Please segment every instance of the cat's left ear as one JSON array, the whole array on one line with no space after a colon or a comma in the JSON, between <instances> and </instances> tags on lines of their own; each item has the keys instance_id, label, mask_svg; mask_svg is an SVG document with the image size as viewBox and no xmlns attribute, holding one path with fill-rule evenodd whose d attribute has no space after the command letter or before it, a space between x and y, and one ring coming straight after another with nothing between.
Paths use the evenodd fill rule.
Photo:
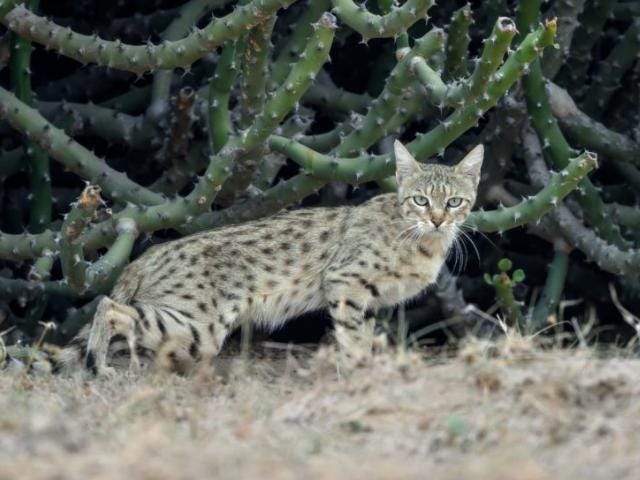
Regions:
<instances>
[{"instance_id":1,"label":"cat's left ear","mask_svg":"<svg viewBox=\"0 0 640 480\"><path fill-rule=\"evenodd\" d=\"M472 178L476 186L478 185L480 178L481 168L484 156L484 146L480 143L470 151L454 168L456 174L468 176Z\"/></svg>"}]
</instances>

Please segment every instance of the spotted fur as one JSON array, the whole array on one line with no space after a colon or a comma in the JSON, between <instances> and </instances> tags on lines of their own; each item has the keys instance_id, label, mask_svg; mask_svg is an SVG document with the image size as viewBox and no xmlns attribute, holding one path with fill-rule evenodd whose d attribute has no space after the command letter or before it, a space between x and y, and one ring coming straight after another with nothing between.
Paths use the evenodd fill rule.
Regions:
<instances>
[{"instance_id":1,"label":"spotted fur","mask_svg":"<svg viewBox=\"0 0 640 480\"><path fill-rule=\"evenodd\" d=\"M337 341L342 350L348 352L358 347L371 331L372 313L381 307L398 304L413 297L434 282L461 224L468 215L475 200L483 153L480 145L454 167L433 164L419 165L400 143L396 141L395 148L399 192L377 196L362 205L289 211L270 218L200 233L153 247L127 267L110 295L101 300L91 325L58 357L63 364L82 358L87 368L97 373L110 372L109 357L115 348L129 350L133 367L137 365L139 352L154 357L158 366L181 372L190 370L196 362L209 362L219 351L230 332L245 321L271 329L277 328L290 319L308 311L327 308L335 321ZM461 204L451 207L451 198L461 198Z\"/></svg>"}]
</instances>

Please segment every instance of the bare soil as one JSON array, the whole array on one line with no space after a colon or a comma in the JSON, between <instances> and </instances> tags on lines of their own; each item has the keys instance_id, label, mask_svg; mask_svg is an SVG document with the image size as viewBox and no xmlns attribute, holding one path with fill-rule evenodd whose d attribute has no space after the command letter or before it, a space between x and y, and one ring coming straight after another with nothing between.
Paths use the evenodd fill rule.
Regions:
<instances>
[{"instance_id":1,"label":"bare soil","mask_svg":"<svg viewBox=\"0 0 640 480\"><path fill-rule=\"evenodd\" d=\"M454 357L386 353L346 377L337 374L329 352L281 356L277 359L220 359L216 379L189 378L158 373L124 374L112 380L94 380L82 375L29 377L16 373L0 373L0 479L84 479L135 478L147 479L252 478L303 479L364 478L494 479L517 480L560 479L638 479L640 475L640 361L619 356L598 357L591 351L540 351L518 341L488 347L475 341Z\"/></svg>"}]
</instances>

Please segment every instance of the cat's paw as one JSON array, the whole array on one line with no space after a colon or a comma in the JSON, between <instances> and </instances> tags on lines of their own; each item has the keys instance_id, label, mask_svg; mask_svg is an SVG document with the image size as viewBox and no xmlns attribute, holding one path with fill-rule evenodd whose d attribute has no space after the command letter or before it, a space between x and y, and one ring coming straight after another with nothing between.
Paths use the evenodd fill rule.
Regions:
<instances>
[{"instance_id":1,"label":"cat's paw","mask_svg":"<svg viewBox=\"0 0 640 480\"><path fill-rule=\"evenodd\" d=\"M339 354L336 363L337 363L336 367L339 375L344 376L349 376L358 370L371 365L372 360L372 356L370 352L365 353L363 352L350 352Z\"/></svg>"},{"instance_id":2,"label":"cat's paw","mask_svg":"<svg viewBox=\"0 0 640 480\"><path fill-rule=\"evenodd\" d=\"M384 333L380 333L373 338L372 345L372 350L373 354L381 354L389 350L389 343L387 335Z\"/></svg>"}]
</instances>

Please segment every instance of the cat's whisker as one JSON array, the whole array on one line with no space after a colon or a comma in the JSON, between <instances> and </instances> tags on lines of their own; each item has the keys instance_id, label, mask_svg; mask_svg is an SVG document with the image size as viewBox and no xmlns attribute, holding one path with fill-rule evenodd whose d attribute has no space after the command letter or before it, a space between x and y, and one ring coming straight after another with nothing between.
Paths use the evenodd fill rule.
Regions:
<instances>
[{"instance_id":1,"label":"cat's whisker","mask_svg":"<svg viewBox=\"0 0 640 480\"><path fill-rule=\"evenodd\" d=\"M451 270L455 273L459 273L459 271L457 271L459 264L462 260L461 259L461 253L459 243L459 239L455 237L454 236L454 240L453 240L451 252L453 253L454 264Z\"/></svg>"},{"instance_id":2,"label":"cat's whisker","mask_svg":"<svg viewBox=\"0 0 640 480\"><path fill-rule=\"evenodd\" d=\"M474 251L479 264L481 259L479 251L473 240L473 239L468 233L461 229L458 229L458 233L460 234L460 239L465 245L467 240L473 248Z\"/></svg>"},{"instance_id":3,"label":"cat's whisker","mask_svg":"<svg viewBox=\"0 0 640 480\"><path fill-rule=\"evenodd\" d=\"M459 254L460 260L460 268L459 273L463 271L466 267L466 259L467 251L461 236L456 235L455 238L454 244Z\"/></svg>"},{"instance_id":4,"label":"cat's whisker","mask_svg":"<svg viewBox=\"0 0 640 480\"><path fill-rule=\"evenodd\" d=\"M461 267L461 271L462 273L466 269L469 256L465 241L463 236L461 236L457 238L459 247L460 249L462 259L461 261L462 265Z\"/></svg>"},{"instance_id":5,"label":"cat's whisker","mask_svg":"<svg viewBox=\"0 0 640 480\"><path fill-rule=\"evenodd\" d=\"M421 230L417 224L413 226L412 226L407 233L406 237L401 241L398 248L401 249L404 247L405 243L415 243L419 235Z\"/></svg>"},{"instance_id":6,"label":"cat's whisker","mask_svg":"<svg viewBox=\"0 0 640 480\"><path fill-rule=\"evenodd\" d=\"M460 258L460 263L459 272L462 273L465 269L468 255L464 244L460 237L456 237L457 242L456 243Z\"/></svg>"},{"instance_id":7,"label":"cat's whisker","mask_svg":"<svg viewBox=\"0 0 640 480\"><path fill-rule=\"evenodd\" d=\"M493 247L497 248L497 246L493 240L486 234L476 228L471 228L468 224L462 223L458 228L459 231L467 234L467 235L471 234L475 235L475 234L479 235L484 239L488 241Z\"/></svg>"},{"instance_id":8,"label":"cat's whisker","mask_svg":"<svg viewBox=\"0 0 640 480\"><path fill-rule=\"evenodd\" d=\"M399 240L401 240L404 235L408 235L418 226L414 223L399 233L398 233L394 239L394 243ZM402 241L401 241L400 245L402 245Z\"/></svg>"},{"instance_id":9,"label":"cat's whisker","mask_svg":"<svg viewBox=\"0 0 640 480\"><path fill-rule=\"evenodd\" d=\"M455 273L455 271L457 264L457 251L456 246L454 241L448 255L449 258L453 258L453 264L451 268L451 271Z\"/></svg>"},{"instance_id":10,"label":"cat's whisker","mask_svg":"<svg viewBox=\"0 0 640 480\"><path fill-rule=\"evenodd\" d=\"M413 239L415 241L416 232L420 232L424 231L424 226L423 228L424 223L419 221L416 223L414 219L411 226L403 230L398 234L394 240L394 242L401 238L403 235L406 238L402 238L398 248L401 248L404 244L404 243Z\"/></svg>"}]
</instances>

